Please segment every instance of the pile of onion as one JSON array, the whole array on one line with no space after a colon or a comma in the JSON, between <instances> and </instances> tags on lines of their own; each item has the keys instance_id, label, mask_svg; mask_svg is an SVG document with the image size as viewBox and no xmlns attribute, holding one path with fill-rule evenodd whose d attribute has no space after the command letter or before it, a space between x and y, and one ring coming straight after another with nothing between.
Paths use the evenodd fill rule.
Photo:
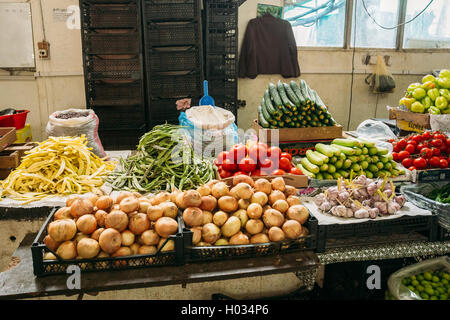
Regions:
<instances>
[{"instance_id":1,"label":"pile of onion","mask_svg":"<svg viewBox=\"0 0 450 320\"><path fill-rule=\"evenodd\" d=\"M270 180L263 178L255 180L247 175L239 175L234 177L230 185L222 181L214 180L196 190L181 192L176 195L176 203L183 212L183 218L185 225L193 232L192 243L197 246L243 245L247 244L276 242L288 239L294 239L304 236L309 232L302 226L308 220L309 212L302 204L297 194L297 189L287 185L281 176Z\"/></svg>"},{"instance_id":2,"label":"pile of onion","mask_svg":"<svg viewBox=\"0 0 450 320\"><path fill-rule=\"evenodd\" d=\"M54 216L54 220L48 226L48 233L44 239L45 245L64 260L100 258L147 254L155 254L159 248L161 252L175 250L174 241L168 238L178 232L177 214L178 208L176 204L170 201L170 193L161 193L152 197L144 197L139 194L123 191L114 199L107 195L92 195L87 197L71 196L66 202L66 206L58 209ZM44 260L52 260L56 259L55 255L47 252L44 256ZM197 198L197 202L187 201L188 204L196 204L200 202ZM120 264L127 263L121 260ZM190 198L189 193L186 199Z\"/></svg>"}]
</instances>

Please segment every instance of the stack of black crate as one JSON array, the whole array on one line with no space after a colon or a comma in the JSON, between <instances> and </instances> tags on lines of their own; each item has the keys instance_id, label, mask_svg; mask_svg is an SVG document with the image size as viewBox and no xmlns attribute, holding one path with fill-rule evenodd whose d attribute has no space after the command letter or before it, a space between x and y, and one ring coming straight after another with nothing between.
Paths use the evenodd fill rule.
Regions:
<instances>
[{"instance_id":1,"label":"stack of black crate","mask_svg":"<svg viewBox=\"0 0 450 320\"><path fill-rule=\"evenodd\" d=\"M142 0L142 7L144 26L144 39L146 70L147 98L150 127L164 123L178 124L179 112L176 108L176 101L183 98L192 98L191 105L197 105L202 93L203 70L201 20L200 0Z\"/></svg>"},{"instance_id":2,"label":"stack of black crate","mask_svg":"<svg viewBox=\"0 0 450 320\"><path fill-rule=\"evenodd\" d=\"M134 149L140 137L147 129L147 117L144 94L144 84L141 23L140 0L80 0L82 31L83 57L87 107L94 110L100 121L98 130L102 142L106 150Z\"/></svg>"},{"instance_id":3,"label":"stack of black crate","mask_svg":"<svg viewBox=\"0 0 450 320\"><path fill-rule=\"evenodd\" d=\"M206 75L209 85L209 93L215 100L216 105L232 112L237 118L238 98L237 80L238 78L238 11L240 2L237 0L204 0L205 24L204 28L205 42L205 63Z\"/></svg>"}]
</instances>

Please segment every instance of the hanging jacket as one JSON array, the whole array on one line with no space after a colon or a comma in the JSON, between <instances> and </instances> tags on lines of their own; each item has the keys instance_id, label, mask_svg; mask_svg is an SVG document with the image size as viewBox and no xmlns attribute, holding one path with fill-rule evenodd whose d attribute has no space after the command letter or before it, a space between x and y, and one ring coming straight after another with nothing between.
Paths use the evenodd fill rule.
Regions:
<instances>
[{"instance_id":1,"label":"hanging jacket","mask_svg":"<svg viewBox=\"0 0 450 320\"><path fill-rule=\"evenodd\" d=\"M300 70L298 62L297 48L291 24L287 21L268 15L261 17L255 18L249 21L242 44L239 62L239 77L243 78L247 77L253 79L259 74L280 74L286 78L300 76Z\"/></svg>"}]
</instances>

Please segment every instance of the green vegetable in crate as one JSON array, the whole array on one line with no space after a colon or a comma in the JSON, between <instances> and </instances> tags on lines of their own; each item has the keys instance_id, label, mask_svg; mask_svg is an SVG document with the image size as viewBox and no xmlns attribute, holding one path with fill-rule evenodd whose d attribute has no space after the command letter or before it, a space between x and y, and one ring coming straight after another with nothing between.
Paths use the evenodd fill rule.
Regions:
<instances>
[{"instance_id":1,"label":"green vegetable in crate","mask_svg":"<svg viewBox=\"0 0 450 320\"><path fill-rule=\"evenodd\" d=\"M289 110L294 111L296 111L292 109L295 107L295 104L289 100L289 99L286 93L284 85L283 85L280 80L277 85L278 92L282 101L284 106L288 108Z\"/></svg>"},{"instance_id":2,"label":"green vegetable in crate","mask_svg":"<svg viewBox=\"0 0 450 320\"><path fill-rule=\"evenodd\" d=\"M448 102L446 98L442 96L436 98L435 102L435 106L441 111L447 108L448 104Z\"/></svg>"},{"instance_id":3,"label":"green vegetable in crate","mask_svg":"<svg viewBox=\"0 0 450 320\"><path fill-rule=\"evenodd\" d=\"M441 203L450 204L450 183L442 187L443 188L433 190L429 197L431 199Z\"/></svg>"},{"instance_id":4,"label":"green vegetable in crate","mask_svg":"<svg viewBox=\"0 0 450 320\"><path fill-rule=\"evenodd\" d=\"M449 284L450 278L450 274L445 270L428 270L419 274L409 276L402 279L401 283L406 287L424 300L449 300L450 294L450 288Z\"/></svg>"},{"instance_id":5,"label":"green vegetable in crate","mask_svg":"<svg viewBox=\"0 0 450 320\"><path fill-rule=\"evenodd\" d=\"M258 106L258 114L259 124L264 128L269 128L269 123L264 115L263 111L261 106Z\"/></svg>"},{"instance_id":6,"label":"green vegetable in crate","mask_svg":"<svg viewBox=\"0 0 450 320\"><path fill-rule=\"evenodd\" d=\"M281 98L278 92L276 87L273 83L269 83L269 91L275 105L280 109L283 104Z\"/></svg>"}]
</instances>

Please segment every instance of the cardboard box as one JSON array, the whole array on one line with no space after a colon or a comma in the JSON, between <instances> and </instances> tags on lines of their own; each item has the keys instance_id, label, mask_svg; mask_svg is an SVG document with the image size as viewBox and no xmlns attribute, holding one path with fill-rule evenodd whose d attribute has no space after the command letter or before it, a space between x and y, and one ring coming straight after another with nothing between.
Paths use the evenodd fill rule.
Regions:
<instances>
[{"instance_id":1,"label":"cardboard box","mask_svg":"<svg viewBox=\"0 0 450 320\"><path fill-rule=\"evenodd\" d=\"M270 181L275 178L279 177L283 177L285 181L286 185L288 185L292 186L296 188L304 188L308 186L309 182L308 177L304 175L303 175L284 174L286 175L280 176L251 176L252 179L255 180L262 178L268 179ZM222 181L224 181L228 185L232 185L233 176L228 178L223 179L217 178Z\"/></svg>"},{"instance_id":2,"label":"cardboard box","mask_svg":"<svg viewBox=\"0 0 450 320\"><path fill-rule=\"evenodd\" d=\"M26 124L24 128L21 129L16 131L17 141L16 139L15 143L23 143L32 141L31 127L30 124Z\"/></svg>"},{"instance_id":3,"label":"cardboard box","mask_svg":"<svg viewBox=\"0 0 450 320\"><path fill-rule=\"evenodd\" d=\"M0 151L3 151L8 145L13 144L16 140L17 139L15 127L0 127Z\"/></svg>"},{"instance_id":4,"label":"cardboard box","mask_svg":"<svg viewBox=\"0 0 450 320\"><path fill-rule=\"evenodd\" d=\"M431 129L430 120L430 115L428 114L413 113L413 112L402 110L398 108L388 107L389 111L389 120L396 120L396 124L399 129L406 131L412 131L421 133L428 129Z\"/></svg>"},{"instance_id":5,"label":"cardboard box","mask_svg":"<svg viewBox=\"0 0 450 320\"><path fill-rule=\"evenodd\" d=\"M253 120L252 127L256 132L261 141L269 143L277 139L278 135L278 142L305 141L340 138L342 136L342 132L343 128L339 125L326 127L295 128L270 129L266 129L260 126L257 120Z\"/></svg>"}]
</instances>

